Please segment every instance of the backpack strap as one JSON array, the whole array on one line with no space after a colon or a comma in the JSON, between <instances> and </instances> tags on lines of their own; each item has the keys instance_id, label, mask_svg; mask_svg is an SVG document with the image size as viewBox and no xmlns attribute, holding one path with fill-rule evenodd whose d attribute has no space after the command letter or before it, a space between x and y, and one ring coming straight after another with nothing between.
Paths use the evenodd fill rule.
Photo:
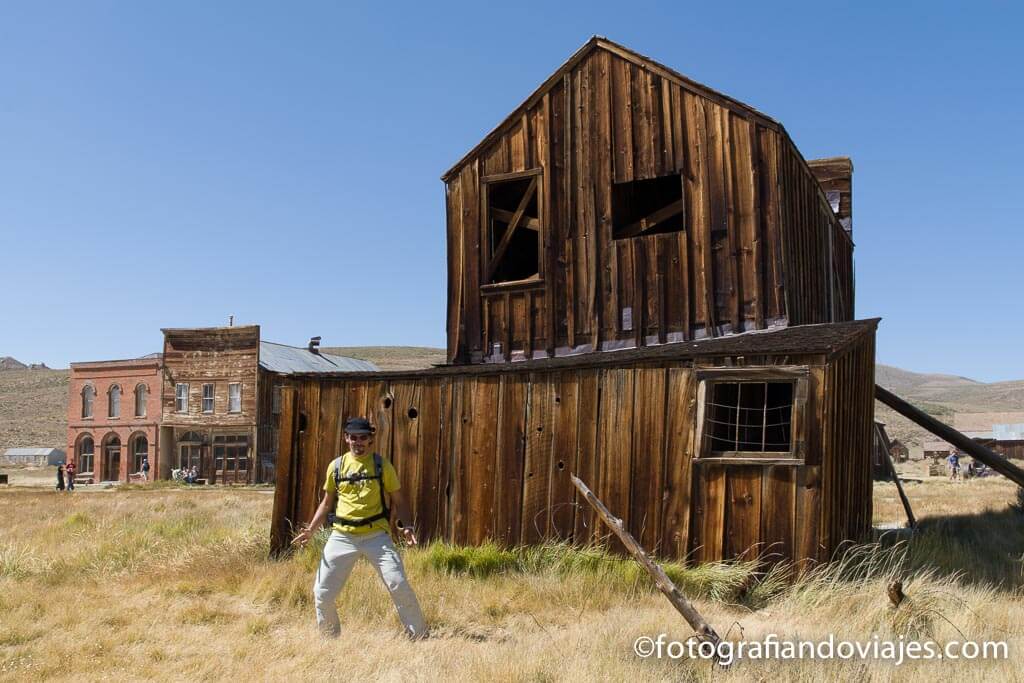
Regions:
<instances>
[{"instance_id":1,"label":"backpack strap","mask_svg":"<svg viewBox=\"0 0 1024 683\"><path fill-rule=\"evenodd\" d=\"M380 455L374 451L373 455L374 465L374 475L370 476L361 473L342 477L341 472L341 463L344 456L339 456L334 463L334 476L336 487L336 491L340 492L341 481L352 483L368 480L378 480L381 503L381 512L366 518L354 519L335 516L333 521L349 526L365 526L380 519L389 519L390 511L386 503L383 480L383 461Z\"/></svg>"}]
</instances>

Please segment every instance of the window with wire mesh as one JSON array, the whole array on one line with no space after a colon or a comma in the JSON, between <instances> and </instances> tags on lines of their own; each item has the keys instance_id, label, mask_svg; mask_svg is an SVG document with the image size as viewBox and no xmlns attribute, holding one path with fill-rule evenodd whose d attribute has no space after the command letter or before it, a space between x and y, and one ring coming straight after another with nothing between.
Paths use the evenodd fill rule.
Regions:
<instances>
[{"instance_id":1,"label":"window with wire mesh","mask_svg":"<svg viewBox=\"0 0 1024 683\"><path fill-rule=\"evenodd\" d=\"M706 450L709 454L737 454L760 453L783 454L792 452L792 418L794 398L794 381L764 381L722 382L710 383L705 402L705 425L704 429Z\"/></svg>"}]
</instances>

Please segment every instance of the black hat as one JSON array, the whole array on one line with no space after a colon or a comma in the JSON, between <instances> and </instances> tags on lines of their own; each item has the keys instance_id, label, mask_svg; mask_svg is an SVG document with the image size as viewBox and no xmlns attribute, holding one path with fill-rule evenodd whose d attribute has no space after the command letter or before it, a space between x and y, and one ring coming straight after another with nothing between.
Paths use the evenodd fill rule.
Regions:
<instances>
[{"instance_id":1,"label":"black hat","mask_svg":"<svg viewBox=\"0 0 1024 683\"><path fill-rule=\"evenodd\" d=\"M350 434L373 434L373 429L367 419L362 417L353 417L348 419L345 425L344 432Z\"/></svg>"}]
</instances>

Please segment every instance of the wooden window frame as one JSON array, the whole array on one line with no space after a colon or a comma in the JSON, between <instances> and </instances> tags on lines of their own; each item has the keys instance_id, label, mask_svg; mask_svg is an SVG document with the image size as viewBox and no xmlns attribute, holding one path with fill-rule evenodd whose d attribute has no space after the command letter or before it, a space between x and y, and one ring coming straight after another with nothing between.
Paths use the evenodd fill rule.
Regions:
<instances>
[{"instance_id":1,"label":"wooden window frame","mask_svg":"<svg viewBox=\"0 0 1024 683\"><path fill-rule=\"evenodd\" d=\"M481 287L487 291L491 291L528 286L538 286L544 284L545 272L545 254L547 218L545 208L543 168L537 167L521 171L482 176L480 180L481 192L481 229L480 234L484 237L481 241ZM489 199L490 185L498 183L531 178L526 195L536 192L537 210L538 215L536 222L538 245L538 264L537 275L529 278L497 282L491 282L493 275L492 263L494 260L490 243L492 212ZM498 261L505 256L505 249L499 245ZM517 224L515 230L509 230L507 234L509 241L513 232L523 227ZM515 219L515 213L508 218ZM528 222L525 229L531 229ZM513 226L510 220L509 227Z\"/></svg>"},{"instance_id":2,"label":"wooden window frame","mask_svg":"<svg viewBox=\"0 0 1024 683\"><path fill-rule=\"evenodd\" d=\"M234 414L238 414L242 412L242 383L240 382L228 383L228 413ZM232 409L232 387L238 387L237 391L238 393L238 403L237 408Z\"/></svg>"},{"instance_id":3,"label":"wooden window frame","mask_svg":"<svg viewBox=\"0 0 1024 683\"><path fill-rule=\"evenodd\" d=\"M175 413L183 414L187 414L189 411L188 399L190 390L189 383L179 382L175 384ZM181 407L180 403L181 399L179 389L180 387L184 387L184 407Z\"/></svg>"},{"instance_id":4,"label":"wooden window frame","mask_svg":"<svg viewBox=\"0 0 1024 683\"><path fill-rule=\"evenodd\" d=\"M215 383L202 383L201 406L201 412L204 414L215 414ZM207 388L209 388L210 397L206 397ZM209 400L209 409L205 408Z\"/></svg>"},{"instance_id":5,"label":"wooden window frame","mask_svg":"<svg viewBox=\"0 0 1024 683\"><path fill-rule=\"evenodd\" d=\"M82 402L82 420L90 420L94 419L95 401L97 391L96 393L95 387L91 384L85 384L81 390ZM87 390L90 394L90 398L86 401L86 394Z\"/></svg>"},{"instance_id":6,"label":"wooden window frame","mask_svg":"<svg viewBox=\"0 0 1024 683\"><path fill-rule=\"evenodd\" d=\"M123 393L119 385L115 383L108 388L108 419L120 419L121 415L121 397ZM116 403L115 400L115 394L116 396Z\"/></svg>"},{"instance_id":7,"label":"wooden window frame","mask_svg":"<svg viewBox=\"0 0 1024 683\"><path fill-rule=\"evenodd\" d=\"M695 371L697 382L697 417L695 427L696 461L725 464L757 464L803 465L806 455L807 398L809 394L810 372L808 366L753 366L736 368L703 368ZM707 402L710 388L717 383L761 383L766 382L790 382L794 384L790 428L790 451L734 451L715 453L710 450L710 441L706 430Z\"/></svg>"},{"instance_id":8,"label":"wooden window frame","mask_svg":"<svg viewBox=\"0 0 1024 683\"><path fill-rule=\"evenodd\" d=\"M146 417L147 413L147 408L146 403L148 399L148 386L144 383L140 383L135 386L134 405L134 417ZM140 406L140 388L141 390L142 401Z\"/></svg>"}]
</instances>

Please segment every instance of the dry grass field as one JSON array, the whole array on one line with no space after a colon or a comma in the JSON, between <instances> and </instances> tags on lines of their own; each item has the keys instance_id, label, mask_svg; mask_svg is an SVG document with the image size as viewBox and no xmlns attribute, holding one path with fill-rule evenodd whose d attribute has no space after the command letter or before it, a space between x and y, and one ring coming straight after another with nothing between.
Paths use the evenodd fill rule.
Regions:
<instances>
[{"instance_id":1,"label":"dry grass field","mask_svg":"<svg viewBox=\"0 0 1024 683\"><path fill-rule=\"evenodd\" d=\"M777 572L758 573L754 562L686 568L672 563L665 567L715 627L732 640L753 640L774 632L784 638L923 638L1009 642L1009 661L917 662L896 666L885 661L744 661L722 671L703 661L638 659L631 646L641 634L685 640L690 630L633 563L594 550L557 547L517 550L451 548L440 544L405 551L406 564L434 632L427 642L405 642L384 589L367 565L360 564L339 600L344 632L341 641L320 640L313 621L310 587L319 555L316 545L280 562L267 559L267 531L273 497L266 490L180 489L164 485L106 490L84 489L71 495L26 486L0 489L0 680L199 679L303 680L341 676L379 680L725 680L1018 680L1024 637L1024 515L1012 509L1016 488L1001 478L958 483L926 478L907 487L924 530L907 545L886 543L859 548L844 561L809 573L792 584ZM902 514L892 484L876 485L876 522L898 521ZM903 578L907 600L895 610L885 591L894 576Z\"/></svg>"}]
</instances>

